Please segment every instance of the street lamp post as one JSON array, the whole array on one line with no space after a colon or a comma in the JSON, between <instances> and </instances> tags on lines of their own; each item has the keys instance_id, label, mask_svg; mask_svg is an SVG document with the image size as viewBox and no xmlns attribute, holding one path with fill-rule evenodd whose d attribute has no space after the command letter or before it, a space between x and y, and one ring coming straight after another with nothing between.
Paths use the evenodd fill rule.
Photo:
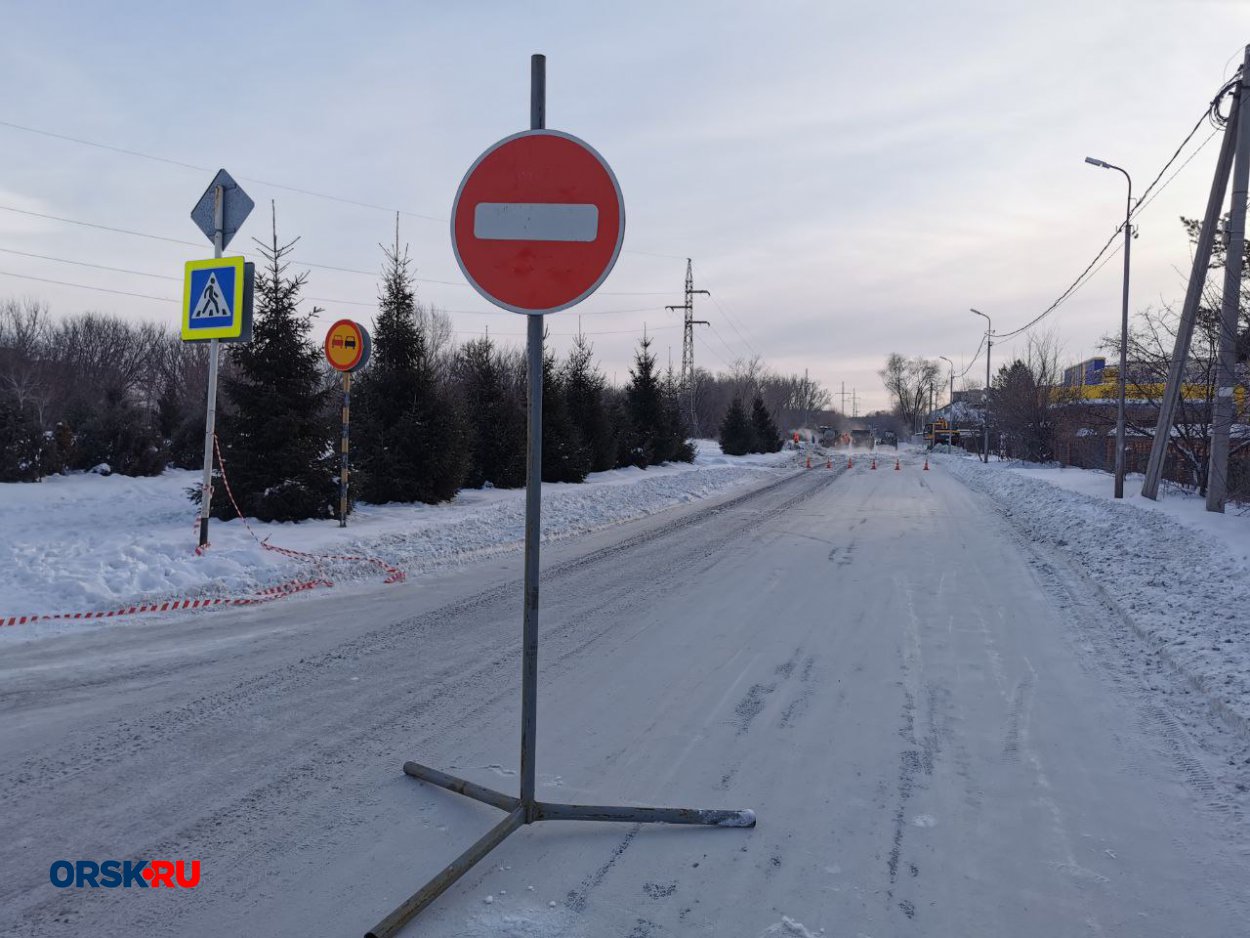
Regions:
<instances>
[{"instance_id":1,"label":"street lamp post","mask_svg":"<svg viewBox=\"0 0 1250 938\"><path fill-rule=\"evenodd\" d=\"M1126 385L1130 267L1131 226L1130 221L1132 209L1132 182L1129 173L1122 168L1091 157L1086 157L1085 162L1098 167L1117 170L1125 176L1128 188L1124 226L1124 256L1122 302L1122 313L1118 383L1114 498L1124 498L1126 431Z\"/></svg>"},{"instance_id":2,"label":"street lamp post","mask_svg":"<svg viewBox=\"0 0 1250 938\"><path fill-rule=\"evenodd\" d=\"M988 465L989 447L989 406L991 375L992 324L989 316L975 309L970 309L971 312L986 319L987 323L986 340L986 358L987 358L985 391L984 396L984 425L983 462Z\"/></svg>"},{"instance_id":3,"label":"street lamp post","mask_svg":"<svg viewBox=\"0 0 1250 938\"><path fill-rule=\"evenodd\" d=\"M953 397L954 389L953 361L946 356L938 355L939 358L947 362L950 370L950 395L949 402L951 422L953 426L954 416L953 405L954 401Z\"/></svg>"}]
</instances>

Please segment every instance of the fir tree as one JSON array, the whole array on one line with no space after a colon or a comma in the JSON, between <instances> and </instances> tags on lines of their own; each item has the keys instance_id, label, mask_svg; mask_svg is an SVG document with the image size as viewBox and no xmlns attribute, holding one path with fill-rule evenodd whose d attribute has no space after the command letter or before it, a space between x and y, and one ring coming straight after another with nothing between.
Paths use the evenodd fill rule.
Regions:
<instances>
[{"instance_id":1,"label":"fir tree","mask_svg":"<svg viewBox=\"0 0 1250 938\"><path fill-rule=\"evenodd\" d=\"M740 398L735 397L732 402L720 426L720 440L722 451L729 455L742 455L754 450L755 435Z\"/></svg>"},{"instance_id":2,"label":"fir tree","mask_svg":"<svg viewBox=\"0 0 1250 938\"><path fill-rule=\"evenodd\" d=\"M372 364L360 377L354 395L355 412L359 414L353 445L357 470L357 490L361 498L372 503L420 501L431 504L452 499L464 481L468 466L468 447L465 432L454 406L436 379L427 340L418 315L407 249L401 254L398 241L393 249L386 249L378 316L374 323Z\"/></svg>"},{"instance_id":3,"label":"fir tree","mask_svg":"<svg viewBox=\"0 0 1250 938\"><path fill-rule=\"evenodd\" d=\"M679 384L670 364L661 386L663 405L663 420L656 429L654 447L658 462L692 462L694 457L694 449L688 438L689 434L686 416L681 405L682 397Z\"/></svg>"},{"instance_id":4,"label":"fir tree","mask_svg":"<svg viewBox=\"0 0 1250 938\"><path fill-rule=\"evenodd\" d=\"M580 331L563 368L564 395L570 418L578 430L589 452L590 471L597 472L612 469L616 463L616 440L605 397L606 381L594 366L592 345Z\"/></svg>"},{"instance_id":5,"label":"fir tree","mask_svg":"<svg viewBox=\"0 0 1250 938\"><path fill-rule=\"evenodd\" d=\"M571 418L567 406L563 376L556 367L554 354L544 351L542 382L542 482L583 482L590 470L590 453L583 440L581 433Z\"/></svg>"},{"instance_id":6,"label":"fir tree","mask_svg":"<svg viewBox=\"0 0 1250 938\"><path fill-rule=\"evenodd\" d=\"M635 363L631 371L631 380L625 391L624 414L625 422L618 451L619 464L644 468L663 459L657 456L655 443L656 432L666 421L665 402L660 380L655 373L655 356L650 353L651 340L644 335L635 356Z\"/></svg>"},{"instance_id":7,"label":"fir tree","mask_svg":"<svg viewBox=\"0 0 1250 938\"><path fill-rule=\"evenodd\" d=\"M513 488L525 485L526 420L523 408L508 387L507 375L500 357L489 337L467 342L461 349L456 366L463 395L464 413L468 428L470 461L465 485L476 488L488 484L498 488Z\"/></svg>"},{"instance_id":8,"label":"fir tree","mask_svg":"<svg viewBox=\"0 0 1250 938\"><path fill-rule=\"evenodd\" d=\"M14 395L0 393L0 482L31 482L40 480L48 471L47 465L52 447L40 427L33 408L25 405Z\"/></svg>"},{"instance_id":9,"label":"fir tree","mask_svg":"<svg viewBox=\"0 0 1250 938\"><path fill-rule=\"evenodd\" d=\"M338 503L332 443L338 436L331 428L329 405L333 391L320 371L321 352L307 341L315 314L301 315L296 308L308 274L287 275L288 257L298 239L281 246L278 242L275 218L272 244L258 243L265 263L255 278L256 311L252 342L230 347L235 372L222 382L227 410L220 421L219 438L231 487L243 514L265 521L296 521L312 518L329 518L335 514ZM212 503L213 515L224 520L235 517L235 508L219 487Z\"/></svg>"},{"instance_id":10,"label":"fir tree","mask_svg":"<svg viewBox=\"0 0 1250 938\"><path fill-rule=\"evenodd\" d=\"M780 451L782 444L780 432L760 396L756 395L754 399L750 420L754 440L753 451L768 453Z\"/></svg>"}]
</instances>

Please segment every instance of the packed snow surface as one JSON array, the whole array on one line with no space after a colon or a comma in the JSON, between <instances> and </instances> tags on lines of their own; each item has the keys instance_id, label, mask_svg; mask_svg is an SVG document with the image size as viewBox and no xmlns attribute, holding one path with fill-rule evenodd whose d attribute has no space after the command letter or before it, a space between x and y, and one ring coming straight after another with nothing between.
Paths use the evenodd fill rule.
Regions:
<instances>
[{"instance_id":1,"label":"packed snow surface","mask_svg":"<svg viewBox=\"0 0 1250 938\"><path fill-rule=\"evenodd\" d=\"M1186 676L1223 716L1250 735L1250 515L1231 505L1225 514L1206 512L1204 498L1172 489L1158 502L1140 496L1141 477L1129 478L1124 500L1113 499L1113 477L1103 472L992 460L987 465L972 457L939 456L941 466L975 489L988 495L1008 519L1032 539L1062 550L1127 616L1134 628L1145 638L1156 655Z\"/></svg>"},{"instance_id":2,"label":"packed snow surface","mask_svg":"<svg viewBox=\"0 0 1250 938\"><path fill-rule=\"evenodd\" d=\"M213 596L245 596L255 590L310 573L310 562L263 549L241 521L210 522L210 550L197 557L197 508L187 499L187 491L199 485L200 473L174 469L152 479L82 474L51 477L38 484L0 484L0 509L4 535L0 542L0 616L104 611L133 602ZM286 524L249 523L258 537L280 547L326 555L368 555L415 574L520 546L524 538L524 490L462 490L452 502L436 506L358 503L345 529L334 520ZM623 469L594 474L583 484L543 485L543 538L550 541L602 528L773 477L798 464L797 451L739 457L724 456L715 440L702 440L694 463ZM380 577L375 566L329 559L319 569L333 581ZM23 625L23 635L90 626L88 622Z\"/></svg>"},{"instance_id":3,"label":"packed snow surface","mask_svg":"<svg viewBox=\"0 0 1250 938\"><path fill-rule=\"evenodd\" d=\"M542 801L755 812L753 828L545 822L520 828L406 927L401 938L728 936L735 938L994 938L1243 936L1250 916L1250 738L1231 732L1197 688L1164 659L1150 608L1131 613L1108 591L1146 565L1136 542L1167 544L1166 575L1177 605L1234 601L1191 585L1229 550L1164 513L1065 490L1013 469L942 459L929 467L905 448L898 471L836 461L832 471L769 471L765 482L546 546L541 588L536 783ZM262 935L278 938L363 934L501 819L501 811L403 774L409 758L509 794L518 791L522 557L503 551L385 586L374 577L299 599L199 616L159 616L6 644L0 653L0 934L39 938ZM56 889L48 875L57 858L199 858L204 880L196 890Z\"/></svg>"}]
</instances>

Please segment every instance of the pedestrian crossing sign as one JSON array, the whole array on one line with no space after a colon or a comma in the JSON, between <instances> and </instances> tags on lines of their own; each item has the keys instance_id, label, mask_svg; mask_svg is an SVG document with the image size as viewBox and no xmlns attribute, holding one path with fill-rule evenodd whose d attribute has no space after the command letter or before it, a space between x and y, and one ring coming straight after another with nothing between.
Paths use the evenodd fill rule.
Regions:
<instances>
[{"instance_id":1,"label":"pedestrian crossing sign","mask_svg":"<svg viewBox=\"0 0 1250 938\"><path fill-rule=\"evenodd\" d=\"M245 262L243 256L186 262L185 269L181 337L185 341L200 341L214 339L237 342L250 341L251 324L253 265Z\"/></svg>"}]
</instances>

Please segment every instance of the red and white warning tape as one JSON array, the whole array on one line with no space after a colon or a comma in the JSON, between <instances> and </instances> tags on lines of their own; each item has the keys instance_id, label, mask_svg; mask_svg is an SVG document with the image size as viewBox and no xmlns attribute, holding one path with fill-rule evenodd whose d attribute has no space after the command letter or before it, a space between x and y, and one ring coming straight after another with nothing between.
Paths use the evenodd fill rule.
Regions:
<instances>
[{"instance_id":1,"label":"red and white warning tape","mask_svg":"<svg viewBox=\"0 0 1250 938\"><path fill-rule=\"evenodd\" d=\"M255 533L240 510L229 484L220 448L214 435L214 447L226 491L239 518L248 532L263 549L295 559L308 561L314 565L315 575L310 579L293 579L279 585L262 589L247 597L186 599L134 605L105 611L11 616L0 615L0 627L59 620L86 620L222 606L244 606L262 604L317 587L333 587L333 582L324 575L323 564L334 561L371 564L387 574L383 582L387 584L403 582L407 576L403 571L376 558L358 555L315 554L272 545ZM195 553L200 556L209 545L196 548ZM195 529L198 533L198 515Z\"/></svg>"},{"instance_id":2,"label":"red and white warning tape","mask_svg":"<svg viewBox=\"0 0 1250 938\"><path fill-rule=\"evenodd\" d=\"M39 614L15 616L0 616L0 627L27 624L41 621L98 619L149 613L165 612L214 606L245 606L265 603L320 586L331 587L334 583L323 579L293 580L283 584L261 590L250 597L185 599L135 605L104 611L94 611L54 614Z\"/></svg>"},{"instance_id":3,"label":"red and white warning tape","mask_svg":"<svg viewBox=\"0 0 1250 938\"><path fill-rule=\"evenodd\" d=\"M370 564L380 569L387 575L384 583L390 584L404 581L406 577L403 571L376 558L355 555L315 554L276 546L268 543L268 538L261 539L248 523L236 500L229 482L220 446L214 434L214 448L224 487L237 516L253 539L265 550L275 552L296 559L308 560L318 567L325 561L338 561ZM204 548L196 547L196 553L202 553Z\"/></svg>"}]
</instances>

